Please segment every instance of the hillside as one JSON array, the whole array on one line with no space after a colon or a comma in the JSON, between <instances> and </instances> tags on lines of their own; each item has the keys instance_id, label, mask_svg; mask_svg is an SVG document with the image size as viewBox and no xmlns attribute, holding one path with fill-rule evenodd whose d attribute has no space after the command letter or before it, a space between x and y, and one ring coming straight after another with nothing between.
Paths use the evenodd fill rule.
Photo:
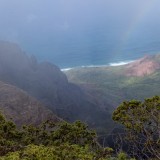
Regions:
<instances>
[{"instance_id":1,"label":"hillside","mask_svg":"<svg viewBox=\"0 0 160 160\"><path fill-rule=\"evenodd\" d=\"M98 100L93 97L82 89L79 86L69 82L66 76L58 67L53 64L46 62L38 62L34 56L29 57L26 53L24 53L18 45L12 43L0 41L0 81L13 85L23 90L28 94L38 100L50 109L57 115L65 120L72 122L78 119L86 123L91 127L100 130L106 127L112 126L111 121L111 114L105 111L102 106L106 105L102 103Z\"/></svg>"},{"instance_id":2,"label":"hillside","mask_svg":"<svg viewBox=\"0 0 160 160\"><path fill-rule=\"evenodd\" d=\"M12 94L12 98L8 98L10 108L8 108L8 113L5 109L6 115L18 118L14 121L21 122L20 120L26 111L28 115L23 123L29 122L33 118L33 123L38 123L36 119L43 116L39 113L48 112L48 109L54 112L59 117L70 122L77 120L80 120L86 123L92 128L96 129L99 135L111 133L110 132L114 129L115 125L111 118L113 110L124 100L137 99L141 100L147 97L160 94L159 87L160 89L160 73L159 69L160 59L160 55L150 56L146 56L143 58L126 65L110 67L91 67L75 68L64 73L56 65L46 62L38 62L34 56L29 57L27 54L22 51L20 47L15 44L7 42L0 42L0 81L6 84L6 83L16 88L20 88L22 92L40 101L46 107L41 110L34 108L33 104L31 108L25 108L23 96L19 98L15 98L16 94ZM12 112L12 100L16 99L13 103L18 106L13 108ZM13 91L10 91L5 94L10 95ZM2 105L0 106L4 109L7 105ZM6 91L2 90L1 96ZM40 104L35 99L34 102ZM27 99L25 104L28 104ZM22 105L22 108L19 106Z\"/></svg>"},{"instance_id":3,"label":"hillside","mask_svg":"<svg viewBox=\"0 0 160 160\"><path fill-rule=\"evenodd\" d=\"M61 121L60 120L57 116L53 114L53 112L47 109L41 104L36 100L30 96L22 90L14 86L7 84L4 83L0 81L0 111L4 113L8 119L12 118L14 122L19 126L26 124L34 124L36 125L41 123L46 120L52 119L55 122Z\"/></svg>"},{"instance_id":4,"label":"hillside","mask_svg":"<svg viewBox=\"0 0 160 160\"><path fill-rule=\"evenodd\" d=\"M157 56L146 56L127 65L126 64L125 71L125 75L130 76L143 77L147 75L149 75L153 73L157 70L160 69L160 62L156 61L156 58L159 58L160 56L156 55Z\"/></svg>"},{"instance_id":5,"label":"hillside","mask_svg":"<svg viewBox=\"0 0 160 160\"><path fill-rule=\"evenodd\" d=\"M144 98L149 97L160 94L160 55L158 54L156 55L150 56L146 56L140 59L126 65L118 66L97 67L93 67L75 68L65 72L70 82L74 83L80 86L93 97L94 97L100 101L105 104L106 109L108 108L107 105L109 106L110 110L112 110L118 106L122 101L127 100L134 99L138 99L142 100Z\"/></svg>"}]
</instances>

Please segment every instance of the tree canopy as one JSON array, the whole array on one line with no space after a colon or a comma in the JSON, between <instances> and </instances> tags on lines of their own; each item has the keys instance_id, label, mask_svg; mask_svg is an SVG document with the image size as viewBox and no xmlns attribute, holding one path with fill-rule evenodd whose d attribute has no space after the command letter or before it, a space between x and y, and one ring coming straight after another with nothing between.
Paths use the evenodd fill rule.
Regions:
<instances>
[{"instance_id":1,"label":"tree canopy","mask_svg":"<svg viewBox=\"0 0 160 160\"><path fill-rule=\"evenodd\" d=\"M4 116L0 112L0 160L13 160L11 159L20 160L53 160L119 160L126 160L130 157L141 159L145 158L148 159L160 159L160 96L156 96L148 99L145 99L144 102L135 100L127 101L123 102L113 113L113 120L119 123L124 126L125 130L124 134L122 138L125 144L128 148L127 152L128 156L123 152L116 155L113 153L113 149L109 148L104 148L99 144L97 140L97 136L95 131L89 129L87 125L79 121L72 123L64 122L55 123L49 120L45 122L38 126L28 125L24 126L21 128L17 128L15 124L11 120L6 120Z\"/></svg>"},{"instance_id":2,"label":"tree canopy","mask_svg":"<svg viewBox=\"0 0 160 160\"><path fill-rule=\"evenodd\" d=\"M65 122L61 122L56 124L51 121L47 121L39 126L31 126L33 125L24 126L20 129L17 129L15 124L11 121L6 120L2 114L0 114L0 160L53 160L94 160L92 159L99 160L108 160L114 157L111 157L113 149L109 148L105 148L101 147L97 141L97 137L95 131L89 130L87 125L79 121L74 122L73 124ZM123 159L127 156L123 153L119 153L119 157L113 159L118 160Z\"/></svg>"},{"instance_id":3,"label":"tree canopy","mask_svg":"<svg viewBox=\"0 0 160 160\"><path fill-rule=\"evenodd\" d=\"M113 120L121 124L125 127L126 131L126 135L125 140L127 140L127 144L130 148L130 154L135 157L139 157L142 156L146 158L151 158L149 157L160 159L160 97L158 96L154 96L154 97L146 99L143 102L135 100L127 101L124 102L114 111L113 116Z\"/></svg>"}]
</instances>

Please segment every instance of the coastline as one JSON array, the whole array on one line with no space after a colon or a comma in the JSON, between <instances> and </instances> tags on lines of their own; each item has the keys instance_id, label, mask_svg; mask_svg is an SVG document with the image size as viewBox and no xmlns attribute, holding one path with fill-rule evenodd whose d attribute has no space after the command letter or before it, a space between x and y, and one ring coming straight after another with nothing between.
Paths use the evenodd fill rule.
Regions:
<instances>
[{"instance_id":1,"label":"coastline","mask_svg":"<svg viewBox=\"0 0 160 160\"><path fill-rule=\"evenodd\" d=\"M71 70L75 68L92 68L97 67L95 68L100 67L107 67L112 66L112 67L116 66L120 66L128 64L133 62L136 60L129 60L127 61L123 61L115 62L104 65L86 65L85 67L85 65L73 67L63 68L60 70L63 72Z\"/></svg>"}]
</instances>

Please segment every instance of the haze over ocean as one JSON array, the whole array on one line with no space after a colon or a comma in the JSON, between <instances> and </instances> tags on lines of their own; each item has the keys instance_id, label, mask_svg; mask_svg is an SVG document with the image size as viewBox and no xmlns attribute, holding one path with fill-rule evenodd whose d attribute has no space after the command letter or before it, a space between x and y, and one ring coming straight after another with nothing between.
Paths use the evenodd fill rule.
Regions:
<instances>
[{"instance_id":1,"label":"haze over ocean","mask_svg":"<svg viewBox=\"0 0 160 160\"><path fill-rule=\"evenodd\" d=\"M47 60L57 65L62 68L74 67L76 66L105 65L116 62L123 61L134 60L148 54L154 54L160 52L160 0L120 0L122 1L114 0L52 0L54 1L48 0L45 1L41 0L26 0L28 1L16 0L12 1L8 0L0 0L0 27L1 25L0 34L0 40L12 41L18 43L27 53L35 55L40 61Z\"/></svg>"}]
</instances>

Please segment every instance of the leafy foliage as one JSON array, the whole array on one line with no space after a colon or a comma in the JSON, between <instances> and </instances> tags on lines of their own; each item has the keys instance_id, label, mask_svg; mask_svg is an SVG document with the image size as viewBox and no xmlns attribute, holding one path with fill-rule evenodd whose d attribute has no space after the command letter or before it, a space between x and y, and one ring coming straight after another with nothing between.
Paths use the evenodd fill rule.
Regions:
<instances>
[{"instance_id":1,"label":"leafy foliage","mask_svg":"<svg viewBox=\"0 0 160 160\"><path fill-rule=\"evenodd\" d=\"M82 160L104 160L112 158L111 155L113 151L111 148L102 148L99 144L96 139L96 133L93 131L88 129L87 125L83 124L79 120L72 124L65 122L61 122L56 124L51 121L47 121L40 125L36 127L31 125L25 126L21 129L17 129L14 123L6 120L2 114L0 114L0 160L41 160ZM118 158L114 158L115 160Z\"/></svg>"},{"instance_id":2,"label":"leafy foliage","mask_svg":"<svg viewBox=\"0 0 160 160\"><path fill-rule=\"evenodd\" d=\"M117 156L113 155L113 150L110 148L105 148L101 147L97 141L97 137L95 132L88 129L88 126L81 122L77 121L72 124L64 122L55 123L51 121L47 121L43 123L39 126L31 126L33 125L24 126L20 129L17 129L16 125L11 121L7 121L1 113L0 115L0 160L28 160L32 159L35 160L50 160L54 159L61 160L104 160L126 160L130 158L124 153L120 152ZM127 132L126 132L124 140L127 144L129 149L129 155L138 159L143 158L152 158L159 159L160 147L160 137L159 132L160 128L160 97L156 96L155 97L147 99L143 102L137 101L136 100L128 101L123 102L113 113L113 120L120 123L125 126Z\"/></svg>"},{"instance_id":3,"label":"leafy foliage","mask_svg":"<svg viewBox=\"0 0 160 160\"><path fill-rule=\"evenodd\" d=\"M89 160L93 159L95 155L86 148L79 147L78 145L72 145L64 144L60 146L52 146L52 147L32 145L27 146L27 148L18 152L14 152L9 154L5 157L2 158L2 160L12 160L13 158L17 160L28 160L26 159L33 160L69 160L73 160L77 159L82 160Z\"/></svg>"},{"instance_id":4,"label":"leafy foliage","mask_svg":"<svg viewBox=\"0 0 160 160\"><path fill-rule=\"evenodd\" d=\"M9 152L14 151L21 148L20 144L19 143L20 138L21 136L20 132L18 132L14 123L10 121L6 121L3 115L1 113L0 116L0 155L3 155Z\"/></svg>"},{"instance_id":5,"label":"leafy foliage","mask_svg":"<svg viewBox=\"0 0 160 160\"><path fill-rule=\"evenodd\" d=\"M88 147L81 147L77 145L72 145L64 144L58 147L56 146L49 147L40 145L41 146L33 145L29 145L25 150L21 150L17 152L13 152L6 155L7 156L0 157L0 160L40 160L95 160L129 160L128 156L124 153L119 153L117 157L114 157L106 156L106 158L102 157L97 157L96 153L89 150ZM133 159L129 159L131 160L135 160Z\"/></svg>"},{"instance_id":6,"label":"leafy foliage","mask_svg":"<svg viewBox=\"0 0 160 160\"><path fill-rule=\"evenodd\" d=\"M130 151L133 157L134 156L142 156L142 155L147 158L151 157L160 159L160 97L158 96L154 96L154 97L147 99L146 98L144 102L134 100L130 101L123 102L114 112L113 115L113 120L117 122L123 124L126 129L127 132L126 139L131 150Z\"/></svg>"}]
</instances>

